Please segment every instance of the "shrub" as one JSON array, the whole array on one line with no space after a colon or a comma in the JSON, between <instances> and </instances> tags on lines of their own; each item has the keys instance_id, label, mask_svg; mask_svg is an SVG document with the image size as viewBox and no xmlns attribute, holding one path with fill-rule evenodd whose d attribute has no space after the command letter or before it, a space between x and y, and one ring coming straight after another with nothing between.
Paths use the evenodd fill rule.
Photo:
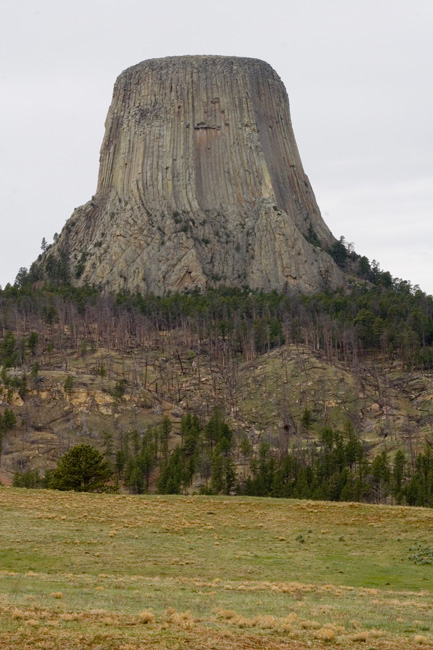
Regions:
<instances>
[{"instance_id":1,"label":"shrub","mask_svg":"<svg viewBox=\"0 0 433 650\"><path fill-rule=\"evenodd\" d=\"M155 621L155 617L153 613L147 610L142 612L139 615L140 622L144 624L153 624Z\"/></svg>"},{"instance_id":2,"label":"shrub","mask_svg":"<svg viewBox=\"0 0 433 650\"><path fill-rule=\"evenodd\" d=\"M13 478L13 487L27 488L29 489L42 487L43 483L43 480L40 475L38 469L33 470L28 470L22 473L16 472Z\"/></svg>"},{"instance_id":3,"label":"shrub","mask_svg":"<svg viewBox=\"0 0 433 650\"><path fill-rule=\"evenodd\" d=\"M113 397L117 399L121 399L124 395L126 391L127 380L124 378L120 378L116 383L114 388L112 392Z\"/></svg>"}]
</instances>

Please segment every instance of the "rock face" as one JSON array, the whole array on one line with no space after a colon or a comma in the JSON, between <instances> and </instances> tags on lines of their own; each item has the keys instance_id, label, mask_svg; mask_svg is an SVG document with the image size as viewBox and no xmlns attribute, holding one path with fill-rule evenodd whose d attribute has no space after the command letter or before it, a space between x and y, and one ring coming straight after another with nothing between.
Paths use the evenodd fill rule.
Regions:
<instances>
[{"instance_id":1,"label":"rock face","mask_svg":"<svg viewBox=\"0 0 433 650\"><path fill-rule=\"evenodd\" d=\"M273 69L265 62L253 59L212 56L184 56L145 61L124 71L116 81L101 151L97 192L90 202L76 210L45 258L61 256L68 264L73 282L96 284L107 290L126 290L158 293L221 285L281 290L289 286L308 292L343 283L343 274L325 251L335 240L321 217L312 189L304 172L291 125L288 97L283 84Z\"/></svg>"}]
</instances>

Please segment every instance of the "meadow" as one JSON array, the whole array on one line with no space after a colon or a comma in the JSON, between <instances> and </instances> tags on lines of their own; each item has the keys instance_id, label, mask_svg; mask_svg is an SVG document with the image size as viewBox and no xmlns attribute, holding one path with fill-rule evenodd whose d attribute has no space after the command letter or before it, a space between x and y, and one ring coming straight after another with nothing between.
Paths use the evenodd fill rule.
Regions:
<instances>
[{"instance_id":1,"label":"meadow","mask_svg":"<svg viewBox=\"0 0 433 650\"><path fill-rule=\"evenodd\" d=\"M86 648L94 650L184 649L250 649L365 648L369 650L433 648L433 509L276 499L194 496L133 496L121 494L93 494L0 488L0 648L55 650Z\"/></svg>"}]
</instances>

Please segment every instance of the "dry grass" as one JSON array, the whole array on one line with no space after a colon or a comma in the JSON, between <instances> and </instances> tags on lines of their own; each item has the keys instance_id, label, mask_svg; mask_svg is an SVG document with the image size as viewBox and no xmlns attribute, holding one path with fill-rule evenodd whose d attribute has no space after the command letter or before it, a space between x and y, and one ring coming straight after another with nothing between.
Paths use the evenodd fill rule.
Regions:
<instances>
[{"instance_id":1,"label":"dry grass","mask_svg":"<svg viewBox=\"0 0 433 650\"><path fill-rule=\"evenodd\" d=\"M139 615L140 622L144 624L153 624L155 621L155 617L153 613L147 610L142 612Z\"/></svg>"},{"instance_id":2,"label":"dry grass","mask_svg":"<svg viewBox=\"0 0 433 650\"><path fill-rule=\"evenodd\" d=\"M0 650L16 648L55 650L86 648L91 650L196 649L248 649L365 648L379 650L433 648L431 568L416 565L408 559L408 549L415 540L427 543L433 522L433 510L279 500L197 497L135 497L124 495L92 495L4 489L0 490L1 549L0 554ZM300 533L306 541L301 545L296 539Z\"/></svg>"}]
</instances>

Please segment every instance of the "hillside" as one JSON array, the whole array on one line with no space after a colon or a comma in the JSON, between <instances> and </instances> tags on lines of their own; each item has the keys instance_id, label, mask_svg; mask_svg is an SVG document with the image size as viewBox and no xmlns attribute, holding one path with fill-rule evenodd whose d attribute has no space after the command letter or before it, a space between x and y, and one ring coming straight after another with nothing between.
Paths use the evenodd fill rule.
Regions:
<instances>
[{"instance_id":1,"label":"hillside","mask_svg":"<svg viewBox=\"0 0 433 650\"><path fill-rule=\"evenodd\" d=\"M193 354L181 349L175 333L164 337L164 349L144 350L140 348L125 355L106 349L62 356L52 353L50 359L43 359L37 377L29 381L29 389L23 399L16 388L9 397L5 385L1 390L3 405L12 408L17 418L17 426L3 439L2 478L8 483L17 469L52 469L59 456L76 443L89 441L104 450L108 435L116 450L126 433L160 424L165 415L173 422L172 447L179 441L179 425L182 414L193 412L204 418L210 417L214 405L225 404L230 425L240 435L245 433L255 445L266 439L276 448L295 445L301 440L313 439L324 424L342 428L347 420L355 422L358 433L374 455L384 450L390 453L413 446L414 451L422 448L425 435L429 434L433 415L433 377L422 372L403 373L396 363L384 367L378 375L375 364L367 364L356 370L329 361L301 346L285 346L249 361L232 362L228 368L211 361L208 356ZM312 425L307 433L300 423L305 407L311 411ZM120 379L127 379L124 394L117 397L115 389ZM106 377L97 376L102 366L107 369ZM70 388L64 386L69 377L72 381Z\"/></svg>"},{"instance_id":2,"label":"hillside","mask_svg":"<svg viewBox=\"0 0 433 650\"><path fill-rule=\"evenodd\" d=\"M370 460L383 452L391 460L397 450L402 450L411 464L431 435L433 412L433 380L428 361L431 348L431 318L419 311L421 301L431 310L431 299L381 286L350 298L338 293L325 298L303 299L281 295L223 291L212 294L174 296L163 299L118 296L116 300L97 297L96 293L64 295L64 289L28 293L25 284L22 289L4 290L2 308L4 331L2 346L2 413L13 411L15 422L4 432L0 479L9 485L15 472L52 469L60 456L77 442L89 441L114 459L132 435L142 436L168 418L172 428L168 441L170 451L182 442L180 422L185 413L195 413L203 424L211 417L215 405L220 407L235 436L231 452L238 476L248 476L250 462L265 441L277 457L292 449L311 450L326 426L342 432L351 426ZM379 339L373 333L379 322L371 308L373 332L365 328L367 298L382 311ZM339 320L325 313L344 303L356 314L349 320ZM406 328L388 325L398 303ZM154 491L159 472L157 465L147 480ZM407 328L416 315L419 333ZM246 454L241 449L246 439L252 449ZM198 475L194 490L203 485ZM387 300L389 315L383 310Z\"/></svg>"}]
</instances>

